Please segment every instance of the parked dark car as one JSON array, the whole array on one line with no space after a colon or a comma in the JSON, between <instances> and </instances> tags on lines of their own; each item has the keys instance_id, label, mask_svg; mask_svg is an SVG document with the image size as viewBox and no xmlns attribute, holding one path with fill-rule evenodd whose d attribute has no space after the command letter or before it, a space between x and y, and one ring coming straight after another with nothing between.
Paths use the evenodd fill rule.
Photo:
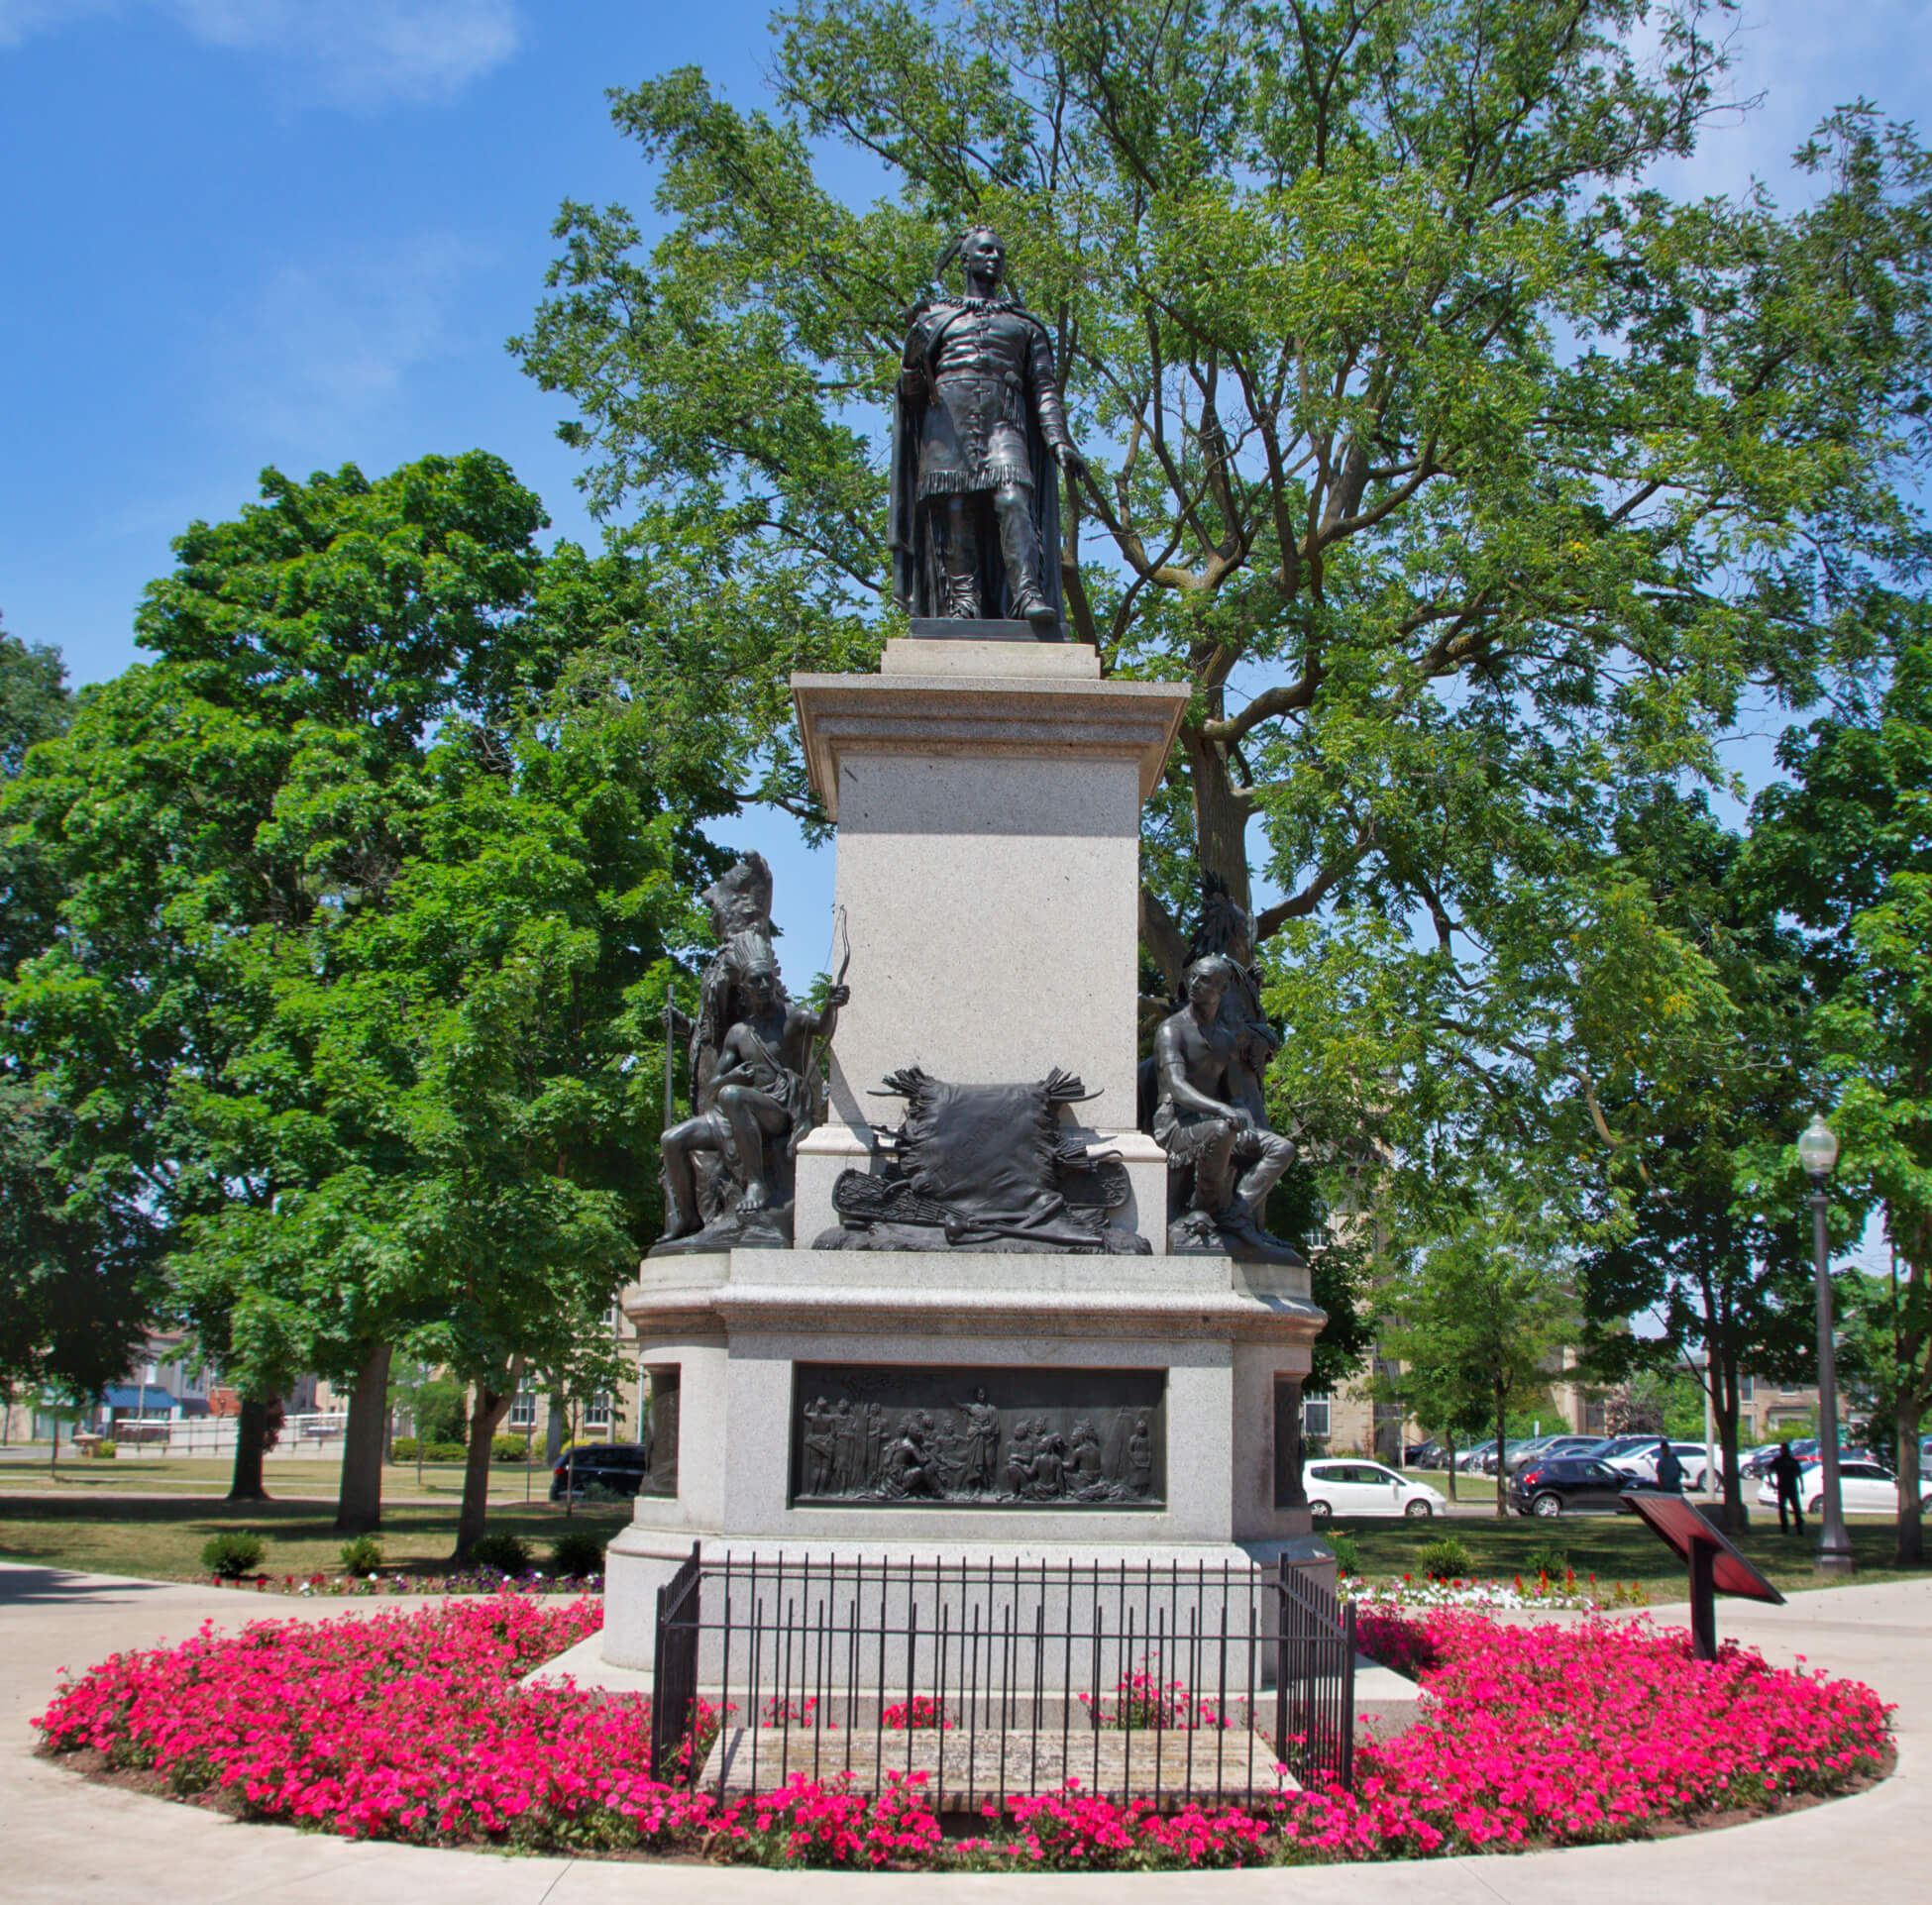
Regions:
<instances>
[{"instance_id":1,"label":"parked dark car","mask_svg":"<svg viewBox=\"0 0 1932 1905\"><path fill-rule=\"evenodd\" d=\"M1406 1448L1402 1465L1406 1467L1428 1469L1442 1466L1444 1453L1435 1439L1431 1438Z\"/></svg>"},{"instance_id":2,"label":"parked dark car","mask_svg":"<svg viewBox=\"0 0 1932 1905\"><path fill-rule=\"evenodd\" d=\"M581 1445L561 1458L555 1466L550 1492L551 1501L563 1501L571 1491L580 1498L594 1485L617 1495L636 1496L648 1478L649 1448L643 1443Z\"/></svg>"},{"instance_id":3,"label":"parked dark car","mask_svg":"<svg viewBox=\"0 0 1932 1905\"><path fill-rule=\"evenodd\" d=\"M1511 1503L1519 1514L1552 1517L1567 1514L1627 1512L1623 1498L1626 1491L1648 1485L1595 1459L1559 1458L1528 1464L1512 1478L1509 1491Z\"/></svg>"},{"instance_id":4,"label":"parked dark car","mask_svg":"<svg viewBox=\"0 0 1932 1905\"><path fill-rule=\"evenodd\" d=\"M1512 1474L1528 1464L1546 1459L1580 1458L1593 1454L1605 1438L1599 1436L1582 1434L1548 1436L1511 1452L1508 1458L1509 1469Z\"/></svg>"}]
</instances>

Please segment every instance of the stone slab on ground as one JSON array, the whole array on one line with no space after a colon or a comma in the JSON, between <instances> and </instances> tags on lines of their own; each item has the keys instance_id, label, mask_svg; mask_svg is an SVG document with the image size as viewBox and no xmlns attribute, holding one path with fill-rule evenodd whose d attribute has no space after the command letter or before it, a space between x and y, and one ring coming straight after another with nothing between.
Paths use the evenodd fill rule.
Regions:
<instances>
[{"instance_id":1,"label":"stone slab on ground","mask_svg":"<svg viewBox=\"0 0 1932 1905\"><path fill-rule=\"evenodd\" d=\"M1186 1803L1269 1801L1296 1787L1264 1734L1246 1729L1120 1732L1076 1724L1066 1728L878 1732L864 1729L841 1733L735 1726L722 1729L698 1777L699 1790L729 1796L775 1791L791 1777L830 1780L845 1771L858 1791L882 1787L888 1774L923 1778L934 1811L977 1812L1013 1796L1053 1791L1075 1779L1084 1793L1122 1802L1141 1798L1166 1811Z\"/></svg>"}]
</instances>

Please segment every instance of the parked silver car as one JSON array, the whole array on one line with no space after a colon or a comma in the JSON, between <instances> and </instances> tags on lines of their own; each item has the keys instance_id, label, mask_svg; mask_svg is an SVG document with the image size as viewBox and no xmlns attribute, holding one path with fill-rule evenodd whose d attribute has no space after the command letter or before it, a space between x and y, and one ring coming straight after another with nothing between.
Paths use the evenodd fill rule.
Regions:
<instances>
[{"instance_id":1,"label":"parked silver car","mask_svg":"<svg viewBox=\"0 0 1932 1905\"><path fill-rule=\"evenodd\" d=\"M1707 1463L1705 1446L1700 1442L1672 1440L1669 1445L1675 1453L1682 1469L1681 1486L1688 1491L1698 1491L1704 1489ZM1656 1485L1657 1477L1659 1438L1648 1438L1637 1449L1613 1459L1610 1465L1650 1485Z\"/></svg>"}]
</instances>

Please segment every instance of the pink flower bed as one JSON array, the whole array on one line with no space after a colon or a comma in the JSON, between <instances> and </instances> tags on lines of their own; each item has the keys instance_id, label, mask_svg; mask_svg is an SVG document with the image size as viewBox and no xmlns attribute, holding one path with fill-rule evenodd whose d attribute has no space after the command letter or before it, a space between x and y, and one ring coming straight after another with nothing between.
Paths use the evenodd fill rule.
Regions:
<instances>
[{"instance_id":1,"label":"pink flower bed","mask_svg":"<svg viewBox=\"0 0 1932 1905\"><path fill-rule=\"evenodd\" d=\"M575 1851L673 1850L779 1864L1124 1869L1383 1858L1643 1837L1664 1827L1843 1790L1882 1764L1888 1709L1866 1687L1773 1668L1740 1650L1697 1664L1682 1634L1609 1623L1519 1630L1451 1609L1419 1620L1365 1613L1358 1630L1369 1651L1418 1672L1433 1698L1429 1719L1393 1740L1358 1748L1356 1790L1304 1792L1262 1812L1117 1806L1077 1790L1012 1800L982 1839L944 1841L919 1782L896 1782L879 1798L798 1778L780 1792L724 1801L648 1780L648 1702L515 1684L521 1675L597 1628L598 1606L503 1596L319 1623L258 1623L236 1637L204 1632L182 1645L116 1656L68 1685L37 1723L50 1752L99 1751L109 1767L149 1770L179 1795L212 1794L247 1817L287 1821L352 1837Z\"/></svg>"},{"instance_id":2,"label":"pink flower bed","mask_svg":"<svg viewBox=\"0 0 1932 1905\"><path fill-rule=\"evenodd\" d=\"M1829 1795L1878 1770L1886 1751L1890 1709L1862 1684L1771 1668L1755 1653L1727 1644L1712 1663L1692 1659L1687 1633L1642 1622L1512 1628L1463 1611L1440 1610L1421 1620L1358 1614L1357 1640L1369 1654L1417 1677L1433 1698L1427 1719L1390 1741L1358 1751L1355 1792L1305 1794L1283 1819L1283 1836L1302 1852L1332 1858L1376 1858L1612 1841L1740 1810L1762 1810L1798 1795Z\"/></svg>"}]
</instances>

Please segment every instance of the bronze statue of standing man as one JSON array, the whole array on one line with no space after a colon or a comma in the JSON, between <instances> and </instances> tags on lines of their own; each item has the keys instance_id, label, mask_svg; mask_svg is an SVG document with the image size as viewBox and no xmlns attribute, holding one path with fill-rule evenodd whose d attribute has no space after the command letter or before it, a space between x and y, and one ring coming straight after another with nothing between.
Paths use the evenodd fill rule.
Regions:
<instances>
[{"instance_id":1,"label":"bronze statue of standing man","mask_svg":"<svg viewBox=\"0 0 1932 1905\"><path fill-rule=\"evenodd\" d=\"M1061 640L1058 471L1078 476L1086 468L1069 435L1047 328L1005 286L1005 247L990 229L968 230L940 261L941 271L956 255L966 275L964 295L938 291L912 308L898 388L893 452L891 532L895 595L916 619L999 619L1027 621L1038 639Z\"/></svg>"}]
</instances>

